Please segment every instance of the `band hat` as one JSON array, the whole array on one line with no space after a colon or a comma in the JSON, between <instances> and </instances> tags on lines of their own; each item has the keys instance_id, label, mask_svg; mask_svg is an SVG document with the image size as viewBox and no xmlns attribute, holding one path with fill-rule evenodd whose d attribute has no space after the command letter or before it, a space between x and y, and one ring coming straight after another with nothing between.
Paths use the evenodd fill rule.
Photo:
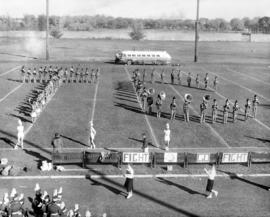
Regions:
<instances>
[{"instance_id":1,"label":"band hat","mask_svg":"<svg viewBox=\"0 0 270 217\"><path fill-rule=\"evenodd\" d=\"M86 210L85 215L85 217L91 217L91 212L88 210Z\"/></svg>"}]
</instances>

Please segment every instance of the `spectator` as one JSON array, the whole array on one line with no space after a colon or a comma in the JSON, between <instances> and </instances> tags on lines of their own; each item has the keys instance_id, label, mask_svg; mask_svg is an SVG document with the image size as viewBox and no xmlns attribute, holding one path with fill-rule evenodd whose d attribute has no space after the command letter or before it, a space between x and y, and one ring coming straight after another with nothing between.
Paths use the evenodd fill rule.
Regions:
<instances>
[{"instance_id":1,"label":"spectator","mask_svg":"<svg viewBox=\"0 0 270 217\"><path fill-rule=\"evenodd\" d=\"M133 183L134 175L134 171L130 164L128 164L127 167L125 175L124 175L126 179L124 186L125 186L128 194L126 198L127 199L131 198L133 193Z\"/></svg>"}]
</instances>

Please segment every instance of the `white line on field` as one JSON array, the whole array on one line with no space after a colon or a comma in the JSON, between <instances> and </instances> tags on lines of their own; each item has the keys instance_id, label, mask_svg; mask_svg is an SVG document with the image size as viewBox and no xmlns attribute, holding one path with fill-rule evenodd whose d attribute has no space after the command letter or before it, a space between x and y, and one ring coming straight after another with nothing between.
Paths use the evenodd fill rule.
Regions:
<instances>
[{"instance_id":1,"label":"white line on field","mask_svg":"<svg viewBox=\"0 0 270 217\"><path fill-rule=\"evenodd\" d=\"M94 99L92 112L91 117L91 121L93 121L94 117L95 110L96 104L97 93L98 91L99 81L98 79L95 89Z\"/></svg>"},{"instance_id":2,"label":"white line on field","mask_svg":"<svg viewBox=\"0 0 270 217\"><path fill-rule=\"evenodd\" d=\"M251 89L237 83L224 77L220 75L215 73L208 70L204 67L200 67L206 71L208 71L210 73L222 78L222 79L226 81L242 88L254 94L255 94L260 97L267 101L270 101L270 99L262 95Z\"/></svg>"},{"instance_id":3,"label":"white line on field","mask_svg":"<svg viewBox=\"0 0 270 217\"><path fill-rule=\"evenodd\" d=\"M23 84L22 82L21 84L16 87L12 90L6 95L2 98L1 97L0 102L4 101L7 97L19 89Z\"/></svg>"},{"instance_id":4,"label":"white line on field","mask_svg":"<svg viewBox=\"0 0 270 217\"><path fill-rule=\"evenodd\" d=\"M152 138L153 138L154 142L156 147L160 147L160 145L157 139L153 129L151 125L147 115L145 114L144 113L145 120L150 130ZM127 74L128 78L130 82L132 82L132 85L137 98L137 100L139 104L141 109L142 109L142 105L139 99L137 94L136 93L135 87L133 83L131 80L131 78L128 70L125 66L124 68Z\"/></svg>"},{"instance_id":5,"label":"white line on field","mask_svg":"<svg viewBox=\"0 0 270 217\"><path fill-rule=\"evenodd\" d=\"M262 83L268 85L270 85L270 83L264 81L256 78L252 76L250 76L242 72L238 71L235 70L227 66L226 65L226 69L231 72L237 73L243 75L245 77L247 77L251 79Z\"/></svg>"},{"instance_id":6,"label":"white line on field","mask_svg":"<svg viewBox=\"0 0 270 217\"><path fill-rule=\"evenodd\" d=\"M223 147L182 147L177 147L173 148L170 148L170 150L202 150L206 151L213 150L225 150L228 148ZM92 151L100 151L119 150L128 150L126 151L133 150L142 151L142 149L141 148L117 147L106 147L102 148L97 148ZM266 150L270 150L270 147L265 147L245 146L247 147L242 146L240 147L232 147L231 146L230 151L234 150L249 149ZM77 151L90 150L86 148L63 148L64 152L65 150L69 151L69 150L73 151L79 150ZM17 151L12 148L0 148L1 151ZM30 147L32 148L24 148L27 150L36 150L40 148ZM150 147L149 150L160 150L160 148L154 147ZM44 148L46 147L42 148L42 149L50 151L51 150L53 150L53 148ZM28 128L26 131L28 130L29 132Z\"/></svg>"},{"instance_id":7,"label":"white line on field","mask_svg":"<svg viewBox=\"0 0 270 217\"><path fill-rule=\"evenodd\" d=\"M252 119L257 122L259 124L268 130L270 130L270 127L266 125L262 122L259 120L255 118ZM213 89L214 88L208 87L210 90L214 91L215 94L224 99L228 99L227 98L218 92ZM233 102L229 100L229 103L233 105L235 104ZM183 73L187 75L189 73L182 71ZM245 111L241 108L240 107L240 111L244 112ZM203 82L199 81L199 83L203 84ZM190 76L193 78L194 78L194 76Z\"/></svg>"},{"instance_id":8,"label":"white line on field","mask_svg":"<svg viewBox=\"0 0 270 217\"><path fill-rule=\"evenodd\" d=\"M1 175L0 180L25 180L40 179L38 180L44 179L42 180L49 179L85 179L88 177L85 175L52 175L50 176L2 176ZM208 175L206 174L154 174L156 175L150 174L137 174L133 176L136 178L201 178L208 177ZM270 177L270 174L266 173L263 173L259 174L232 174L236 177ZM92 179L107 178L126 178L122 175L89 175L91 176L87 176ZM231 175L222 173L216 175L217 177L226 178L231 177L229 176Z\"/></svg>"},{"instance_id":9,"label":"white line on field","mask_svg":"<svg viewBox=\"0 0 270 217\"><path fill-rule=\"evenodd\" d=\"M10 73L11 72L12 72L16 70L22 66L20 65L18 66L17 66L1 74L0 73L0 77Z\"/></svg>"},{"instance_id":10,"label":"white line on field","mask_svg":"<svg viewBox=\"0 0 270 217\"><path fill-rule=\"evenodd\" d=\"M208 128L209 126L209 128L214 135L219 139L222 144L226 146L230 149L231 147L224 139L210 124L206 123L205 124ZM169 85L174 92L180 97L183 102L184 102L184 97L171 85ZM191 110L197 115L199 115L196 111L192 106L190 106Z\"/></svg>"}]
</instances>

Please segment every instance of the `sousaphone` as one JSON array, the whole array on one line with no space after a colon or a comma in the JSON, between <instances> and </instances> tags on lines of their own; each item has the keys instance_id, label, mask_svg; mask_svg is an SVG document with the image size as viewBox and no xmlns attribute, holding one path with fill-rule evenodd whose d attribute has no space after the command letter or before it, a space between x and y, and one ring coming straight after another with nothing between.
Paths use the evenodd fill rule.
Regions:
<instances>
[{"instance_id":1,"label":"sousaphone","mask_svg":"<svg viewBox=\"0 0 270 217\"><path fill-rule=\"evenodd\" d=\"M162 90L159 94L161 99L164 100L166 99L166 93L163 91Z\"/></svg>"},{"instance_id":2,"label":"sousaphone","mask_svg":"<svg viewBox=\"0 0 270 217\"><path fill-rule=\"evenodd\" d=\"M190 94L185 94L184 97L185 101L190 102L192 101L192 95Z\"/></svg>"},{"instance_id":3,"label":"sousaphone","mask_svg":"<svg viewBox=\"0 0 270 217\"><path fill-rule=\"evenodd\" d=\"M210 101L211 97L210 95L204 95L203 97L203 101L205 101L207 103Z\"/></svg>"}]
</instances>

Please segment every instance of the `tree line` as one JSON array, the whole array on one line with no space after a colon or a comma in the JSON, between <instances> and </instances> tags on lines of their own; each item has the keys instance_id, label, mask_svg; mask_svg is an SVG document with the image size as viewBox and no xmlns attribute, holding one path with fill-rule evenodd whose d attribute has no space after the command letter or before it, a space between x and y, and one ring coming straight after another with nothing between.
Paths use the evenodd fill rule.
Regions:
<instances>
[{"instance_id":1,"label":"tree line","mask_svg":"<svg viewBox=\"0 0 270 217\"><path fill-rule=\"evenodd\" d=\"M194 30L195 26L195 21L190 19L137 19L117 17L117 18L106 16L97 15L95 16L50 16L49 19L50 28L57 28L62 30L75 31L90 31L96 29L126 29L132 27L136 23L140 23L143 29L157 29L180 30ZM234 18L229 21L221 18L212 19L204 18L200 18L199 23L199 27L200 31L224 32L235 31L248 31L254 33L260 32L270 34L270 17L262 17L250 18L246 17L241 19L237 18ZM19 30L25 30L44 31L46 28L46 15L40 15L36 16L32 15L24 15L24 17L19 19L8 16L0 16L0 31Z\"/></svg>"}]
</instances>

